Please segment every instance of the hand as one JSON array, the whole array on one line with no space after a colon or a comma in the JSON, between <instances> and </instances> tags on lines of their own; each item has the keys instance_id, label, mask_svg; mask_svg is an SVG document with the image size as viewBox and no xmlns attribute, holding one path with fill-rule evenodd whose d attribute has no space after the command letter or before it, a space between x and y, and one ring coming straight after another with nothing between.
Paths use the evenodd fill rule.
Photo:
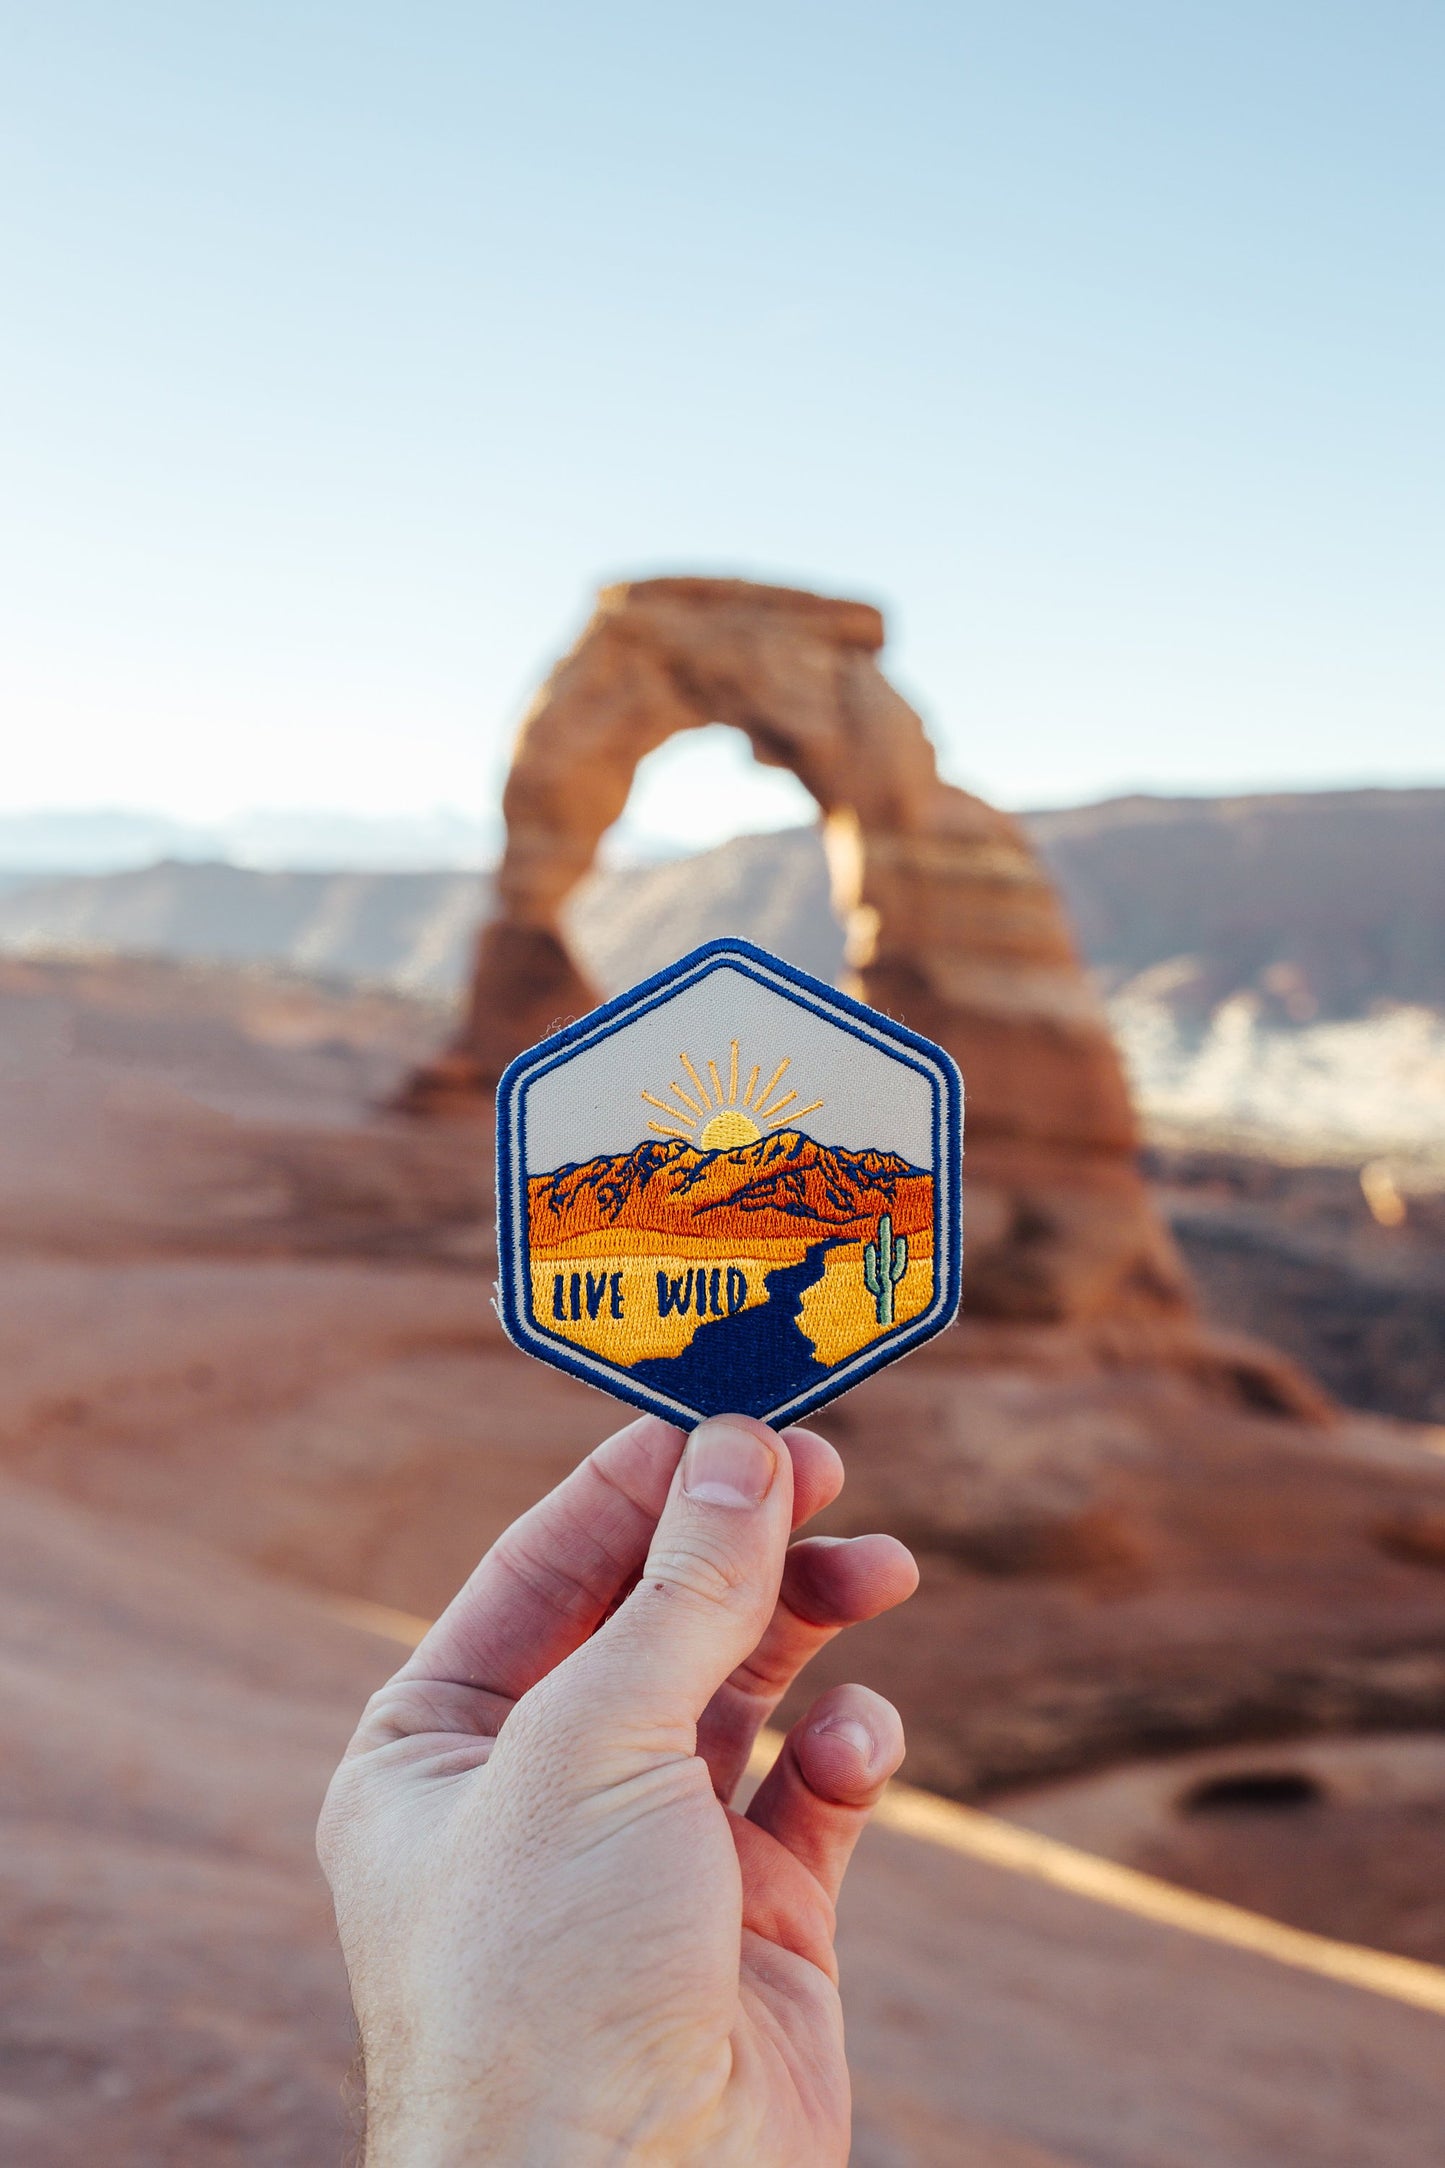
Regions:
<instances>
[{"instance_id":1,"label":"hand","mask_svg":"<svg viewBox=\"0 0 1445 2168\"><path fill-rule=\"evenodd\" d=\"M648 1416L621 1430L499 1540L402 1670L372 1698L328 1792L317 1842L333 1891L366 2064L369 2168L457 2168L479 2162L586 2168L595 2163L715 2163L747 2168L842 2168L849 2154L849 2096L833 1945L834 1903L854 1843L904 1748L897 1712L859 1685L831 1689L795 1727L744 1815L730 1805L759 1729L803 1665L838 1629L897 1605L917 1584L911 1555L889 1536L788 1541L790 1532L838 1495L844 1471L831 1446L803 1428L778 1435L750 1417L713 1418L690 1438Z\"/></svg>"}]
</instances>

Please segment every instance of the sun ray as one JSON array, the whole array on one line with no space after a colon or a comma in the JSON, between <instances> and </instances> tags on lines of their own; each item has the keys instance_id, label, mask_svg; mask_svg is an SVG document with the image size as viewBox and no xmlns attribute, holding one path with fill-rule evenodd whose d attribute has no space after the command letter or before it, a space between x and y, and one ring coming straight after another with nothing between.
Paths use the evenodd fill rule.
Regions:
<instances>
[{"instance_id":1,"label":"sun ray","mask_svg":"<svg viewBox=\"0 0 1445 2168\"><path fill-rule=\"evenodd\" d=\"M799 1110L790 1117L793 1122L799 1121L807 1115L821 1108L824 1103L821 1099ZM776 1127L783 1118L779 1115L768 1123L768 1127Z\"/></svg>"},{"instance_id":2,"label":"sun ray","mask_svg":"<svg viewBox=\"0 0 1445 2168\"><path fill-rule=\"evenodd\" d=\"M705 1055L701 1065L710 1082L705 1084L698 1065L686 1051L678 1056L692 1086L691 1092L674 1079L667 1087L668 1098L643 1089L640 1098L667 1120L648 1120L647 1129L662 1137L680 1139L699 1146L704 1153L743 1151L786 1122L795 1124L825 1105L821 1098L794 1112L800 1093L788 1088L775 1098L794 1057L783 1057L764 1086L760 1087L761 1063L753 1063L742 1091L738 1092L742 1061L739 1038L729 1041L726 1086L718 1058Z\"/></svg>"},{"instance_id":3,"label":"sun ray","mask_svg":"<svg viewBox=\"0 0 1445 2168\"><path fill-rule=\"evenodd\" d=\"M784 1057L775 1070L768 1082L757 1096L756 1105L759 1109L763 1108L786 1070L791 1064L791 1057Z\"/></svg>"},{"instance_id":4,"label":"sun ray","mask_svg":"<svg viewBox=\"0 0 1445 2168\"><path fill-rule=\"evenodd\" d=\"M681 1061L700 1096L704 1107L698 1111L704 1111L709 1103L709 1095L689 1056L684 1052L679 1055Z\"/></svg>"},{"instance_id":5,"label":"sun ray","mask_svg":"<svg viewBox=\"0 0 1445 2168\"><path fill-rule=\"evenodd\" d=\"M685 1123L689 1129L695 1126L695 1120L691 1120L678 1108L645 1090L640 1095L647 1103Z\"/></svg>"}]
</instances>

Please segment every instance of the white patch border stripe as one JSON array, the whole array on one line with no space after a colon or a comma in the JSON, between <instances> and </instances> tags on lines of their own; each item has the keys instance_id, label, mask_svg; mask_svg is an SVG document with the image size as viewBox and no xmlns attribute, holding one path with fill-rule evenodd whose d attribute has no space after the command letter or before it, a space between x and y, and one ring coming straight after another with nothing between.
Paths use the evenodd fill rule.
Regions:
<instances>
[{"instance_id":1,"label":"white patch border stripe","mask_svg":"<svg viewBox=\"0 0 1445 2168\"><path fill-rule=\"evenodd\" d=\"M934 1094L934 1296L927 1308L886 1342L874 1341L828 1372L826 1379L773 1408L767 1420L783 1423L819 1407L941 1330L958 1310L961 1280L962 1215L963 1079L946 1051L890 1018L741 939L729 936L702 947L516 1057L499 1080L497 1213L500 1284L495 1308L508 1337L523 1350L617 1397L690 1425L701 1419L697 1409L656 1388L628 1393L622 1368L542 1329L531 1317L530 1258L525 1236L525 1096L530 1083L717 970L730 965L762 981L789 1002L806 1006L842 1031L854 1033L892 1058L904 1061L926 1074Z\"/></svg>"}]
</instances>

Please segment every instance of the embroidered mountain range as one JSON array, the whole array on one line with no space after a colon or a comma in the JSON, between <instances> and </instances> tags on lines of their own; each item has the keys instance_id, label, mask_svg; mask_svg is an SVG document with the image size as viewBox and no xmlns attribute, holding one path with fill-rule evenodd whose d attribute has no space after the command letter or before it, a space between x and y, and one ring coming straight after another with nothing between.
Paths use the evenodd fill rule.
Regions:
<instances>
[{"instance_id":1,"label":"embroidered mountain range","mask_svg":"<svg viewBox=\"0 0 1445 2168\"><path fill-rule=\"evenodd\" d=\"M808 1244L822 1237L865 1239L886 1212L900 1234L919 1234L932 1227L933 1178L895 1153L823 1145L796 1130L784 1129L732 1150L706 1151L683 1141L646 1141L627 1154L599 1157L531 1178L528 1184L531 1245L534 1251L564 1248L581 1237L609 1231L683 1237L733 1236L758 1241Z\"/></svg>"}]
</instances>

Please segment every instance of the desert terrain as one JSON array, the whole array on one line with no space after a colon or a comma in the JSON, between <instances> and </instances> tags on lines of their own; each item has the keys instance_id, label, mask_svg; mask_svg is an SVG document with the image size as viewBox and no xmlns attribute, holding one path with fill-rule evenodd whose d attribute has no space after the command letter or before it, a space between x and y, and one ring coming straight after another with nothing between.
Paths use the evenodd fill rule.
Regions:
<instances>
[{"instance_id":1,"label":"desert terrain","mask_svg":"<svg viewBox=\"0 0 1445 2168\"><path fill-rule=\"evenodd\" d=\"M1428 841L1442 794L1360 794L1312 822L1293 801L1133 802L1022 824L945 781L921 723L874 658L884 637L876 610L790 590L690 577L609 587L527 716L504 799L506 842L459 1008L441 999L479 895L456 878L252 875L171 866L0 897L0 1480L6 1663L6 1939L13 1988L0 2044L0 2127L21 2166L312 2162L355 2151L355 2087L343 1983L309 1835L326 1775L358 1707L499 1531L581 1457L622 1412L606 1397L514 1350L496 1312L492 1126L502 1067L560 1017L711 934L739 930L834 976L957 1055L967 1083L964 1309L911 1360L880 1372L824 1411L849 1473L824 1526L889 1529L915 1548L922 1584L903 1610L824 1652L805 1690L857 1675L895 1699L910 1759L862 1850L842 1915L861 2168L1316 2168L1422 2163L1445 2112L1445 1431L1441 1413L1437 1137L1427 1107L1438 975ZM731 1130L537 1175L530 1210L559 1262L536 1298L561 1325L587 1331L627 1260L590 1250L601 1183L680 1317L685 1191L748 1184L764 1203L775 1159L804 1187L820 1168L848 1239L908 1215L906 1160L865 1152L844 1162L793 1128L741 1145ZM740 840L705 859L626 872L596 859L654 745L716 715L796 772L827 814L830 887L815 833ZM1340 883L1320 940L1299 893L1310 855L1385 871ZM1415 1062L1377 1075L1374 1099L1351 1094L1383 1031L1414 1033ZM1314 1069L1306 1120L1281 1128L1295 1076ZM1067 871L1091 978L1047 861Z\"/></svg>"},{"instance_id":2,"label":"desert terrain","mask_svg":"<svg viewBox=\"0 0 1445 2168\"><path fill-rule=\"evenodd\" d=\"M308 1833L328 1767L363 1696L394 1663L410 1617L434 1612L493 1534L616 1419L615 1406L507 1347L490 1308L489 1147L484 1123L417 1124L384 1107L441 1022L428 1006L253 969L10 960L0 990L7 1700L5 1934L11 1978L0 2103L8 2157L20 2163L307 2162L345 2156L349 2038L343 1985ZM1320 1932L1438 1962L1441 1769L1424 1748L1445 1688L1445 1581L1429 1537L1445 1520L1439 1434L1389 1422L1242 1412L1228 1380L1130 1368L1026 1328L978 1325L854 1394L823 1421L851 1467L836 1526L889 1525L919 1545L925 1585L910 1613L860 1634L846 1667L897 1696L911 1725L911 1780ZM882 1829L862 1852L843 1927L862 2164L1418 2163L1442 2112L1437 2015L1363 1986L1331 1981ZM1293 1780L1303 1797L1214 1814L1177 1807L1218 1766ZM1137 1767L1158 1773L1122 1802L1090 1795Z\"/></svg>"},{"instance_id":3,"label":"desert terrain","mask_svg":"<svg viewBox=\"0 0 1445 2168\"><path fill-rule=\"evenodd\" d=\"M1438 1110L1445 1101L1445 999L1439 979L1445 792L1399 790L1194 801L1136 799L1030 816L1024 823L1060 887L1106 1004L1147 1134L1164 1215L1213 1316L1257 1329L1350 1405L1427 1422L1445 1420L1445 1167ZM490 874L278 871L173 861L125 873L16 875L0 884L0 949L19 955L129 955L276 967L343 984L406 992L434 1011L436 1037L466 978L476 927L493 900ZM737 931L829 980L843 971L843 929L833 913L821 834L803 828L740 838L691 859L593 870L565 906L569 939L598 988L613 993L708 938ZM1373 1208L1359 1181L1368 1166L1375 1180Z\"/></svg>"}]
</instances>

